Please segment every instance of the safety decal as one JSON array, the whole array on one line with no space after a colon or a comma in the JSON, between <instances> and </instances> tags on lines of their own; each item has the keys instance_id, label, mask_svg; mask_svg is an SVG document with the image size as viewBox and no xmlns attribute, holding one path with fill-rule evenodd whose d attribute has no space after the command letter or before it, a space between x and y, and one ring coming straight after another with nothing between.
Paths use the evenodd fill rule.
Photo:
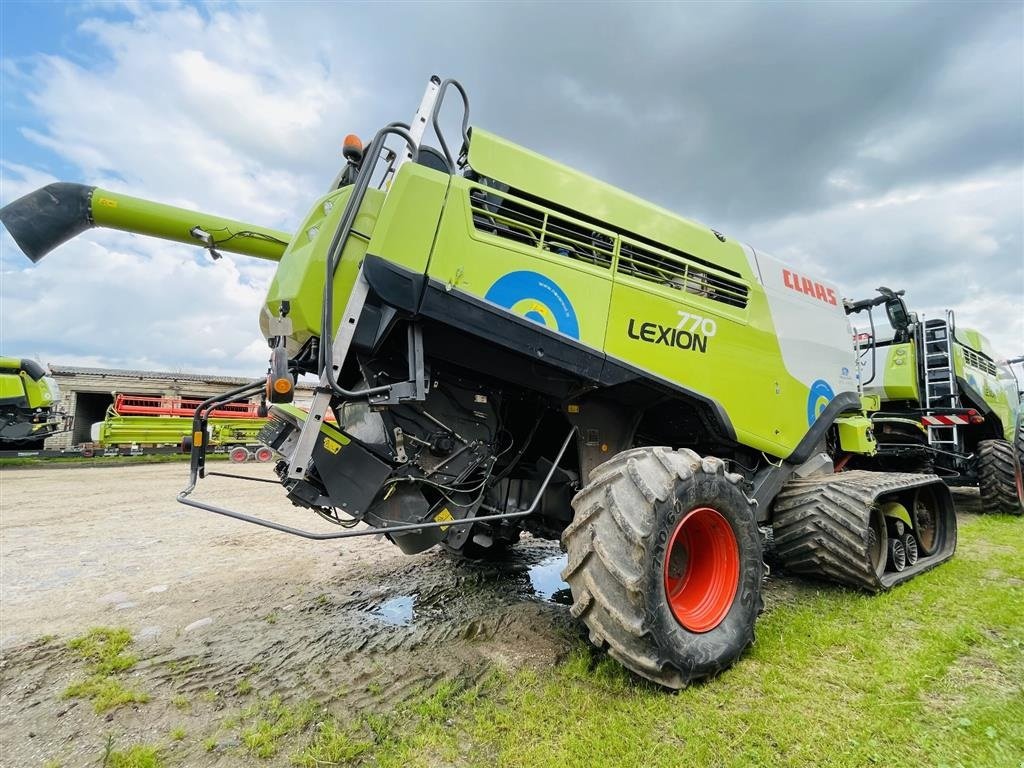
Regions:
<instances>
[{"instance_id":1,"label":"safety decal","mask_svg":"<svg viewBox=\"0 0 1024 768\"><path fill-rule=\"evenodd\" d=\"M549 278L536 272L523 270L507 274L497 280L486 293L485 299L508 309L544 326L574 338L579 338L579 323L574 309L566 293Z\"/></svg>"},{"instance_id":2,"label":"safety decal","mask_svg":"<svg viewBox=\"0 0 1024 768\"><path fill-rule=\"evenodd\" d=\"M833 389L825 380L819 379L812 383L808 396L807 407L807 416L809 425L813 424L818 417L826 408L828 404L835 396Z\"/></svg>"}]
</instances>

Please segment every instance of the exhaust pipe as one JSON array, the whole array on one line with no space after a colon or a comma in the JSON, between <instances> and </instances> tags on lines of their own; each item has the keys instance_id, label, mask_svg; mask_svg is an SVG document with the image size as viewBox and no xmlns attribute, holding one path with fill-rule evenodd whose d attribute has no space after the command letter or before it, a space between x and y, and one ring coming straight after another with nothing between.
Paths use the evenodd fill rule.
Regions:
<instances>
[{"instance_id":1,"label":"exhaust pipe","mask_svg":"<svg viewBox=\"0 0 1024 768\"><path fill-rule=\"evenodd\" d=\"M92 227L101 227L130 232L207 248L215 257L218 250L275 261L280 260L291 238L290 234L234 220L136 198L81 184L59 182L45 186L14 201L0 209L0 220L25 255L33 262L37 262L54 249Z\"/></svg>"}]
</instances>

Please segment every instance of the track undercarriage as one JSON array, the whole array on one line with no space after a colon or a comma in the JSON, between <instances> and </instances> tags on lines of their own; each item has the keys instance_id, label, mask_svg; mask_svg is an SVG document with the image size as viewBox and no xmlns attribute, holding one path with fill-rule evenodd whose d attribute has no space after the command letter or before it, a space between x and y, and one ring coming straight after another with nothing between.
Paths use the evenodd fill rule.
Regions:
<instances>
[{"instance_id":1,"label":"track undercarriage","mask_svg":"<svg viewBox=\"0 0 1024 768\"><path fill-rule=\"evenodd\" d=\"M773 524L775 556L787 571L824 579L873 592L884 590L903 582L953 557L956 545L956 518L949 490L939 478L928 475L852 471L789 481L776 498Z\"/></svg>"}]
</instances>

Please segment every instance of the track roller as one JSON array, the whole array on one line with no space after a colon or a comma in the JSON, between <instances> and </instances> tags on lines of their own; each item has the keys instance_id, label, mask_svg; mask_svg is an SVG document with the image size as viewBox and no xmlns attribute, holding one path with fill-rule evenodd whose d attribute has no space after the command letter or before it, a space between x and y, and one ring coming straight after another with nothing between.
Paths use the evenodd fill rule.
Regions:
<instances>
[{"instance_id":1,"label":"track roller","mask_svg":"<svg viewBox=\"0 0 1024 768\"><path fill-rule=\"evenodd\" d=\"M881 591L908 580L950 558L955 551L957 532L954 506L948 489L936 476L860 471L831 474L791 480L775 498L773 526L776 554L783 568L791 572L829 580L873 592ZM904 510L910 523L889 517L886 512L897 509ZM907 536L913 541L917 559L907 557Z\"/></svg>"}]
</instances>

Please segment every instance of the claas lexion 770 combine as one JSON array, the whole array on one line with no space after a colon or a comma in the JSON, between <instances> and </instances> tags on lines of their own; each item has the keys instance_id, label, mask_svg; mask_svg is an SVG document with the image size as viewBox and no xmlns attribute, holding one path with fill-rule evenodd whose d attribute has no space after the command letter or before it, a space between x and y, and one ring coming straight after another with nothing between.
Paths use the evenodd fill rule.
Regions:
<instances>
[{"instance_id":1,"label":"claas lexion 770 combine","mask_svg":"<svg viewBox=\"0 0 1024 768\"><path fill-rule=\"evenodd\" d=\"M747 246L477 128L469 129L468 100L461 84L432 77L412 123L389 123L364 148L354 136L345 141L346 165L293 234L147 202L91 187L56 183L14 202L0 215L13 237L32 260L90 226L107 226L279 262L259 322L271 349L268 377L204 403L196 412L190 484L178 499L194 507L318 540L382 533L408 554L437 546L478 558L514 545L522 532L561 540L568 554L563 576L573 591L572 614L585 622L592 640L636 673L673 689L714 674L732 663L752 641L768 549L786 569L874 592L890 588L952 557L958 532L950 492L935 474L834 470L839 457L876 454L871 415L881 402L858 389L856 352L840 291ZM204 470L206 416L225 402L264 391L271 418L260 439L282 456L275 469L289 499L343 529L318 533L196 500L192 494ZM444 95L455 90L464 108L455 154L437 121ZM320 383L308 413L290 405L295 375L316 374ZM438 148L422 141L431 129Z\"/></svg>"}]
</instances>

